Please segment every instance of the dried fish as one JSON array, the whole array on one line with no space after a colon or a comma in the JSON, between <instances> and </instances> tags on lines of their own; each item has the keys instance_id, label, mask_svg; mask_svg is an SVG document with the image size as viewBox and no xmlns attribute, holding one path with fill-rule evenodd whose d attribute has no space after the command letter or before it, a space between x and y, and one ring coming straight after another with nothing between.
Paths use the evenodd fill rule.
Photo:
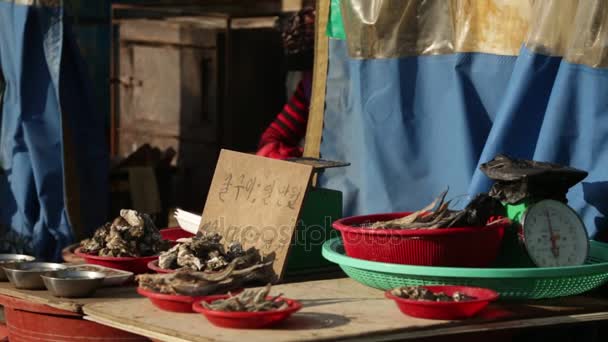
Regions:
<instances>
[{"instance_id":1,"label":"dried fish","mask_svg":"<svg viewBox=\"0 0 608 342\"><path fill-rule=\"evenodd\" d=\"M454 292L451 297L442 292L437 292L435 293L423 287L419 286L409 286L405 287L402 287L391 290L391 294L401 298L422 301L450 302L456 302L469 301L477 299L476 297L466 295L460 292Z\"/></svg>"},{"instance_id":2,"label":"dried fish","mask_svg":"<svg viewBox=\"0 0 608 342\"><path fill-rule=\"evenodd\" d=\"M486 226L491 217L499 217L505 215L505 209L501 202L485 194L480 194L473 199L463 210L449 210L450 201L444 201L448 190L446 190L430 204L424 208L404 217L392 220L375 222L371 224L362 225L363 228L374 229L431 229L455 227L482 227ZM504 223L503 219L499 222Z\"/></svg>"},{"instance_id":3,"label":"dried fish","mask_svg":"<svg viewBox=\"0 0 608 342\"><path fill-rule=\"evenodd\" d=\"M132 210L122 209L118 217L111 223L107 223L96 230L92 238L84 240L80 243L81 251L84 253L102 256L119 257L136 257L157 255L160 252L166 250L169 246L169 242L163 240L158 229L157 229L149 215Z\"/></svg>"},{"instance_id":4,"label":"dried fish","mask_svg":"<svg viewBox=\"0 0 608 342\"><path fill-rule=\"evenodd\" d=\"M159 293L193 296L202 296L214 293L229 291L241 287L245 284L252 281L268 281L274 278L274 274L271 267L272 262L260 262L245 268L238 269L236 268L245 261L241 258L235 258L223 271L213 273L193 271L185 268L169 274L143 274L136 277L140 287Z\"/></svg>"},{"instance_id":5,"label":"dried fish","mask_svg":"<svg viewBox=\"0 0 608 342\"><path fill-rule=\"evenodd\" d=\"M230 294L229 298L221 300L217 300L211 303L204 302L200 303L207 309L218 311L239 312L252 312L275 311L287 309L289 307L288 303L280 298L283 294L280 294L272 298L268 299L271 288L270 283L264 287L258 290L246 290L237 295Z\"/></svg>"}]
</instances>

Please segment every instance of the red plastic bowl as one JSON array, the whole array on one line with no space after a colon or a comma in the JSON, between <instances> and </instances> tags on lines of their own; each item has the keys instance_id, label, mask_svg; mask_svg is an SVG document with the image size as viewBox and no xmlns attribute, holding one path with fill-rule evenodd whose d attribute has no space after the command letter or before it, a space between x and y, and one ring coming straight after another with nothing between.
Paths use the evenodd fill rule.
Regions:
<instances>
[{"instance_id":1,"label":"red plastic bowl","mask_svg":"<svg viewBox=\"0 0 608 342\"><path fill-rule=\"evenodd\" d=\"M174 273L175 271L176 270L169 269L165 269L158 266L158 259L156 260L150 261L147 265L148 269L149 269L158 273Z\"/></svg>"},{"instance_id":2,"label":"red plastic bowl","mask_svg":"<svg viewBox=\"0 0 608 342\"><path fill-rule=\"evenodd\" d=\"M492 290L483 288L460 286L422 286L435 293L442 292L449 296L453 295L454 292L459 292L463 294L477 298L475 300L459 302L443 302L419 301L397 297L391 294L390 290L385 292L386 297L395 301L401 312L409 316L428 319L447 320L456 320L469 318L474 316L480 312L491 302L498 298L499 294Z\"/></svg>"},{"instance_id":3,"label":"red plastic bowl","mask_svg":"<svg viewBox=\"0 0 608 342\"><path fill-rule=\"evenodd\" d=\"M126 271L132 272L135 274L147 273L149 271L147 266L150 261L156 260L159 256L137 257L109 257L92 255L81 252L81 247L75 250L76 255L83 258L86 263L99 265Z\"/></svg>"},{"instance_id":4,"label":"red plastic bowl","mask_svg":"<svg viewBox=\"0 0 608 342\"><path fill-rule=\"evenodd\" d=\"M279 323L287 319L294 313L301 309L302 305L297 301L286 298L280 298L288 302L289 307L287 309L278 311L256 312L227 312L211 310L204 308L201 304L201 300L209 303L221 299L225 299L229 297L228 295L207 296L196 302L192 305L193 310L202 314L214 325L220 327L242 329L253 329L266 328ZM268 300L273 297L267 297Z\"/></svg>"},{"instance_id":5,"label":"red plastic bowl","mask_svg":"<svg viewBox=\"0 0 608 342\"><path fill-rule=\"evenodd\" d=\"M497 257L507 223L494 225L486 227L472 227L410 230L394 229L367 229L358 226L368 223L391 220L406 216L411 213L392 213L349 217L338 220L333 223L333 227L341 232L346 254L350 257L379 262L425 266L464 267L488 267Z\"/></svg>"},{"instance_id":6,"label":"red plastic bowl","mask_svg":"<svg viewBox=\"0 0 608 342\"><path fill-rule=\"evenodd\" d=\"M160 231L161 236L163 240L175 241L178 239L183 238L187 238L195 236L195 235L178 227L172 227L168 228L162 229Z\"/></svg>"},{"instance_id":7,"label":"red plastic bowl","mask_svg":"<svg viewBox=\"0 0 608 342\"><path fill-rule=\"evenodd\" d=\"M202 297L196 297L180 295L176 295L164 294L155 292L139 287L138 286L137 291L140 295L147 297L153 304L155 306L162 310L174 312L189 313L193 312L193 302L200 301Z\"/></svg>"}]
</instances>

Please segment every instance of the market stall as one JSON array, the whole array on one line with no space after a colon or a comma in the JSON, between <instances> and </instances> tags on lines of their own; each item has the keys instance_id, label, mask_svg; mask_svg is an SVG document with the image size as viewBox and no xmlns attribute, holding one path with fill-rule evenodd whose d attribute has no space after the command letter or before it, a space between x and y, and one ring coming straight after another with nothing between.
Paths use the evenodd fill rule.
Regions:
<instances>
[{"instance_id":1,"label":"market stall","mask_svg":"<svg viewBox=\"0 0 608 342\"><path fill-rule=\"evenodd\" d=\"M10 341L34 341L51 337L60 341L87 340L76 332L86 330L90 340L141 340L145 338L162 341L231 341L247 329L250 340L375 340L441 338L487 339L490 333L495 340L513 338L528 329L566 325L580 329L576 333L597 336L599 323L608 321L608 300L602 299L602 287L608 280L608 245L588 239L583 223L562 199L572 185L585 176L586 172L560 165L498 157L482 166L488 176L496 180L491 192L474 197L461 209L451 208L447 190L428 206L412 212L345 217L332 223L342 237L326 240L321 251L324 258L340 266L349 278L279 284L287 267L292 239L304 201L299 191L308 192L314 167L328 161L279 161L223 150L203 216L185 216L198 224L192 227L180 217L191 233L178 228L159 230L147 214L123 209L119 217L97 229L93 237L82 241L76 252L87 264L36 263L31 256L2 255L3 276L10 282L0 284L0 302L4 307ZM225 181L244 171L243 180L261 177L295 188L295 192L270 192L273 216L259 215L264 192L255 180L251 186L234 187ZM274 220L274 226L262 224ZM507 203L515 197L517 204Z\"/></svg>"},{"instance_id":2,"label":"market stall","mask_svg":"<svg viewBox=\"0 0 608 342\"><path fill-rule=\"evenodd\" d=\"M514 54L521 36L498 47L482 43L485 55L471 55L473 40L460 30L466 24L448 25L461 9L478 32L487 32L486 25L470 18L474 10L455 0L450 8L440 2L371 1L377 6L367 7L359 0L342 1L327 2L319 1L317 26L332 25L329 33L347 40L328 44L325 30L318 30L314 90L304 159L278 160L222 149L202 213L175 212L180 227L165 229L156 226L149 213L123 208L118 216L100 226L73 251L82 263L48 263L28 255L2 254L0 262L0 304L4 306L9 339L14 342L44 340L62 341L83 340L233 341L244 338L254 341L377 340L421 339L512 340L531 331L545 339L573 334L579 338L602 340L608 315L608 244L594 239L603 221L594 220L582 190L606 177L592 156L604 157L598 143L588 147L593 153L578 159L582 137L565 158L557 158L548 146L558 134L550 119L519 121L527 139L520 139L507 121L521 118L515 110L544 111L558 118L563 114L545 101L525 99L525 69L533 74L553 73L574 71L547 56L531 56L527 50L488 73L480 72L497 61L488 52ZM523 29L518 15L526 11L524 4L501 9L511 15L503 27ZM505 102L484 86L497 77L507 95ZM564 60L599 66L603 60L570 55ZM415 86L405 87L403 77L417 73ZM583 96L572 96L570 107L580 109ZM325 157L349 162L317 159L320 150ZM442 115L449 110L457 113L447 119ZM473 67L460 74L463 63ZM583 110L577 120L589 120ZM436 94L444 94L445 101L436 101ZM569 132L578 136L581 126ZM535 13L546 7L526 9ZM537 63L547 68L532 70ZM392 34L380 34L393 27Z\"/></svg>"}]
</instances>

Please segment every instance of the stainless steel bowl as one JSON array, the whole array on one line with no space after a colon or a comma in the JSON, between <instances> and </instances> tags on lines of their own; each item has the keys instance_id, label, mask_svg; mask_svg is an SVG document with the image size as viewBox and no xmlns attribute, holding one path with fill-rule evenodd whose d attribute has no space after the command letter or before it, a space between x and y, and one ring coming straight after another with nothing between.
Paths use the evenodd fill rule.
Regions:
<instances>
[{"instance_id":1,"label":"stainless steel bowl","mask_svg":"<svg viewBox=\"0 0 608 342\"><path fill-rule=\"evenodd\" d=\"M9 281L2 267L10 267L18 263L25 262L31 262L35 260L35 257L27 255L17 254L0 254L0 281Z\"/></svg>"},{"instance_id":2,"label":"stainless steel bowl","mask_svg":"<svg viewBox=\"0 0 608 342\"><path fill-rule=\"evenodd\" d=\"M49 273L41 276L47 289L50 291L53 296L59 297L76 298L92 296L98 288L102 286L105 276L106 275L100 272L88 271L66 270L62 270Z\"/></svg>"},{"instance_id":3,"label":"stainless steel bowl","mask_svg":"<svg viewBox=\"0 0 608 342\"><path fill-rule=\"evenodd\" d=\"M10 282L18 289L37 290L42 290L46 288L41 277L41 275L54 271L62 270L67 268L67 266L58 263L38 262L23 262L25 263L20 263L10 266L3 266L5 272Z\"/></svg>"}]
</instances>

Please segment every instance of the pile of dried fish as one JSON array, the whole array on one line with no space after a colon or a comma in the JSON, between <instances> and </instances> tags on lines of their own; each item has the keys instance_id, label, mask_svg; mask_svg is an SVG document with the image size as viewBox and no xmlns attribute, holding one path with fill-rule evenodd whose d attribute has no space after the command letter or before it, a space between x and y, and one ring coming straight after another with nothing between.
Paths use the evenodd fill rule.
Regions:
<instances>
[{"instance_id":1,"label":"pile of dried fish","mask_svg":"<svg viewBox=\"0 0 608 342\"><path fill-rule=\"evenodd\" d=\"M185 268L173 273L163 274L143 274L136 277L140 287L159 293L192 296L202 296L220 292L226 292L241 287L248 282L257 281L262 281L267 282L273 279L274 275L271 268L272 262L265 262L260 260L252 265L247 256L234 258L222 271L212 273L195 271ZM240 269L243 265L248 265Z\"/></svg>"},{"instance_id":2,"label":"pile of dried fish","mask_svg":"<svg viewBox=\"0 0 608 342\"><path fill-rule=\"evenodd\" d=\"M464 294L459 292L454 292L451 297L442 292L433 293L433 292L423 287L417 286L408 286L394 289L391 292L393 295L401 298L422 301L449 302L456 302L469 301L477 299L476 297L470 296Z\"/></svg>"},{"instance_id":3,"label":"pile of dried fish","mask_svg":"<svg viewBox=\"0 0 608 342\"><path fill-rule=\"evenodd\" d=\"M449 210L450 201L444 201L448 191L446 190L430 204L424 208L402 218L386 221L375 222L370 224L362 225L363 228L378 229L431 229L457 227L483 227L487 225L490 218L494 216L504 216L505 214L503 205L497 200L486 194L479 194L462 210ZM504 220L491 222L491 224L496 224Z\"/></svg>"},{"instance_id":4,"label":"pile of dried fish","mask_svg":"<svg viewBox=\"0 0 608 342\"><path fill-rule=\"evenodd\" d=\"M234 297L231 293L229 298L221 300L217 300L211 303L203 302L201 303L205 308L216 311L237 312L253 312L276 311L287 309L290 305L288 303L280 298L282 294L277 295L270 299L267 298L270 292L271 287L270 283L266 286L258 290L246 290L235 296Z\"/></svg>"},{"instance_id":5,"label":"pile of dried fish","mask_svg":"<svg viewBox=\"0 0 608 342\"><path fill-rule=\"evenodd\" d=\"M254 261L250 259L260 255L255 250L251 249L245 252L239 242L233 242L229 244L226 252L224 247L220 242L223 238L217 234L210 234L200 233L196 236L191 238L178 239L176 245L167 251L160 254L158 264L160 268L167 269L177 269L186 268L198 271L218 271L228 266L229 263L236 258L246 256L248 260L251 260L250 264Z\"/></svg>"},{"instance_id":6,"label":"pile of dried fish","mask_svg":"<svg viewBox=\"0 0 608 342\"><path fill-rule=\"evenodd\" d=\"M97 229L92 238L84 240L80 243L81 248L81 252L94 255L114 257L138 257L155 255L169 247L169 242L162 239L159 231L154 224L149 215L132 210L122 209L120 215L112 223L108 223Z\"/></svg>"}]
</instances>

